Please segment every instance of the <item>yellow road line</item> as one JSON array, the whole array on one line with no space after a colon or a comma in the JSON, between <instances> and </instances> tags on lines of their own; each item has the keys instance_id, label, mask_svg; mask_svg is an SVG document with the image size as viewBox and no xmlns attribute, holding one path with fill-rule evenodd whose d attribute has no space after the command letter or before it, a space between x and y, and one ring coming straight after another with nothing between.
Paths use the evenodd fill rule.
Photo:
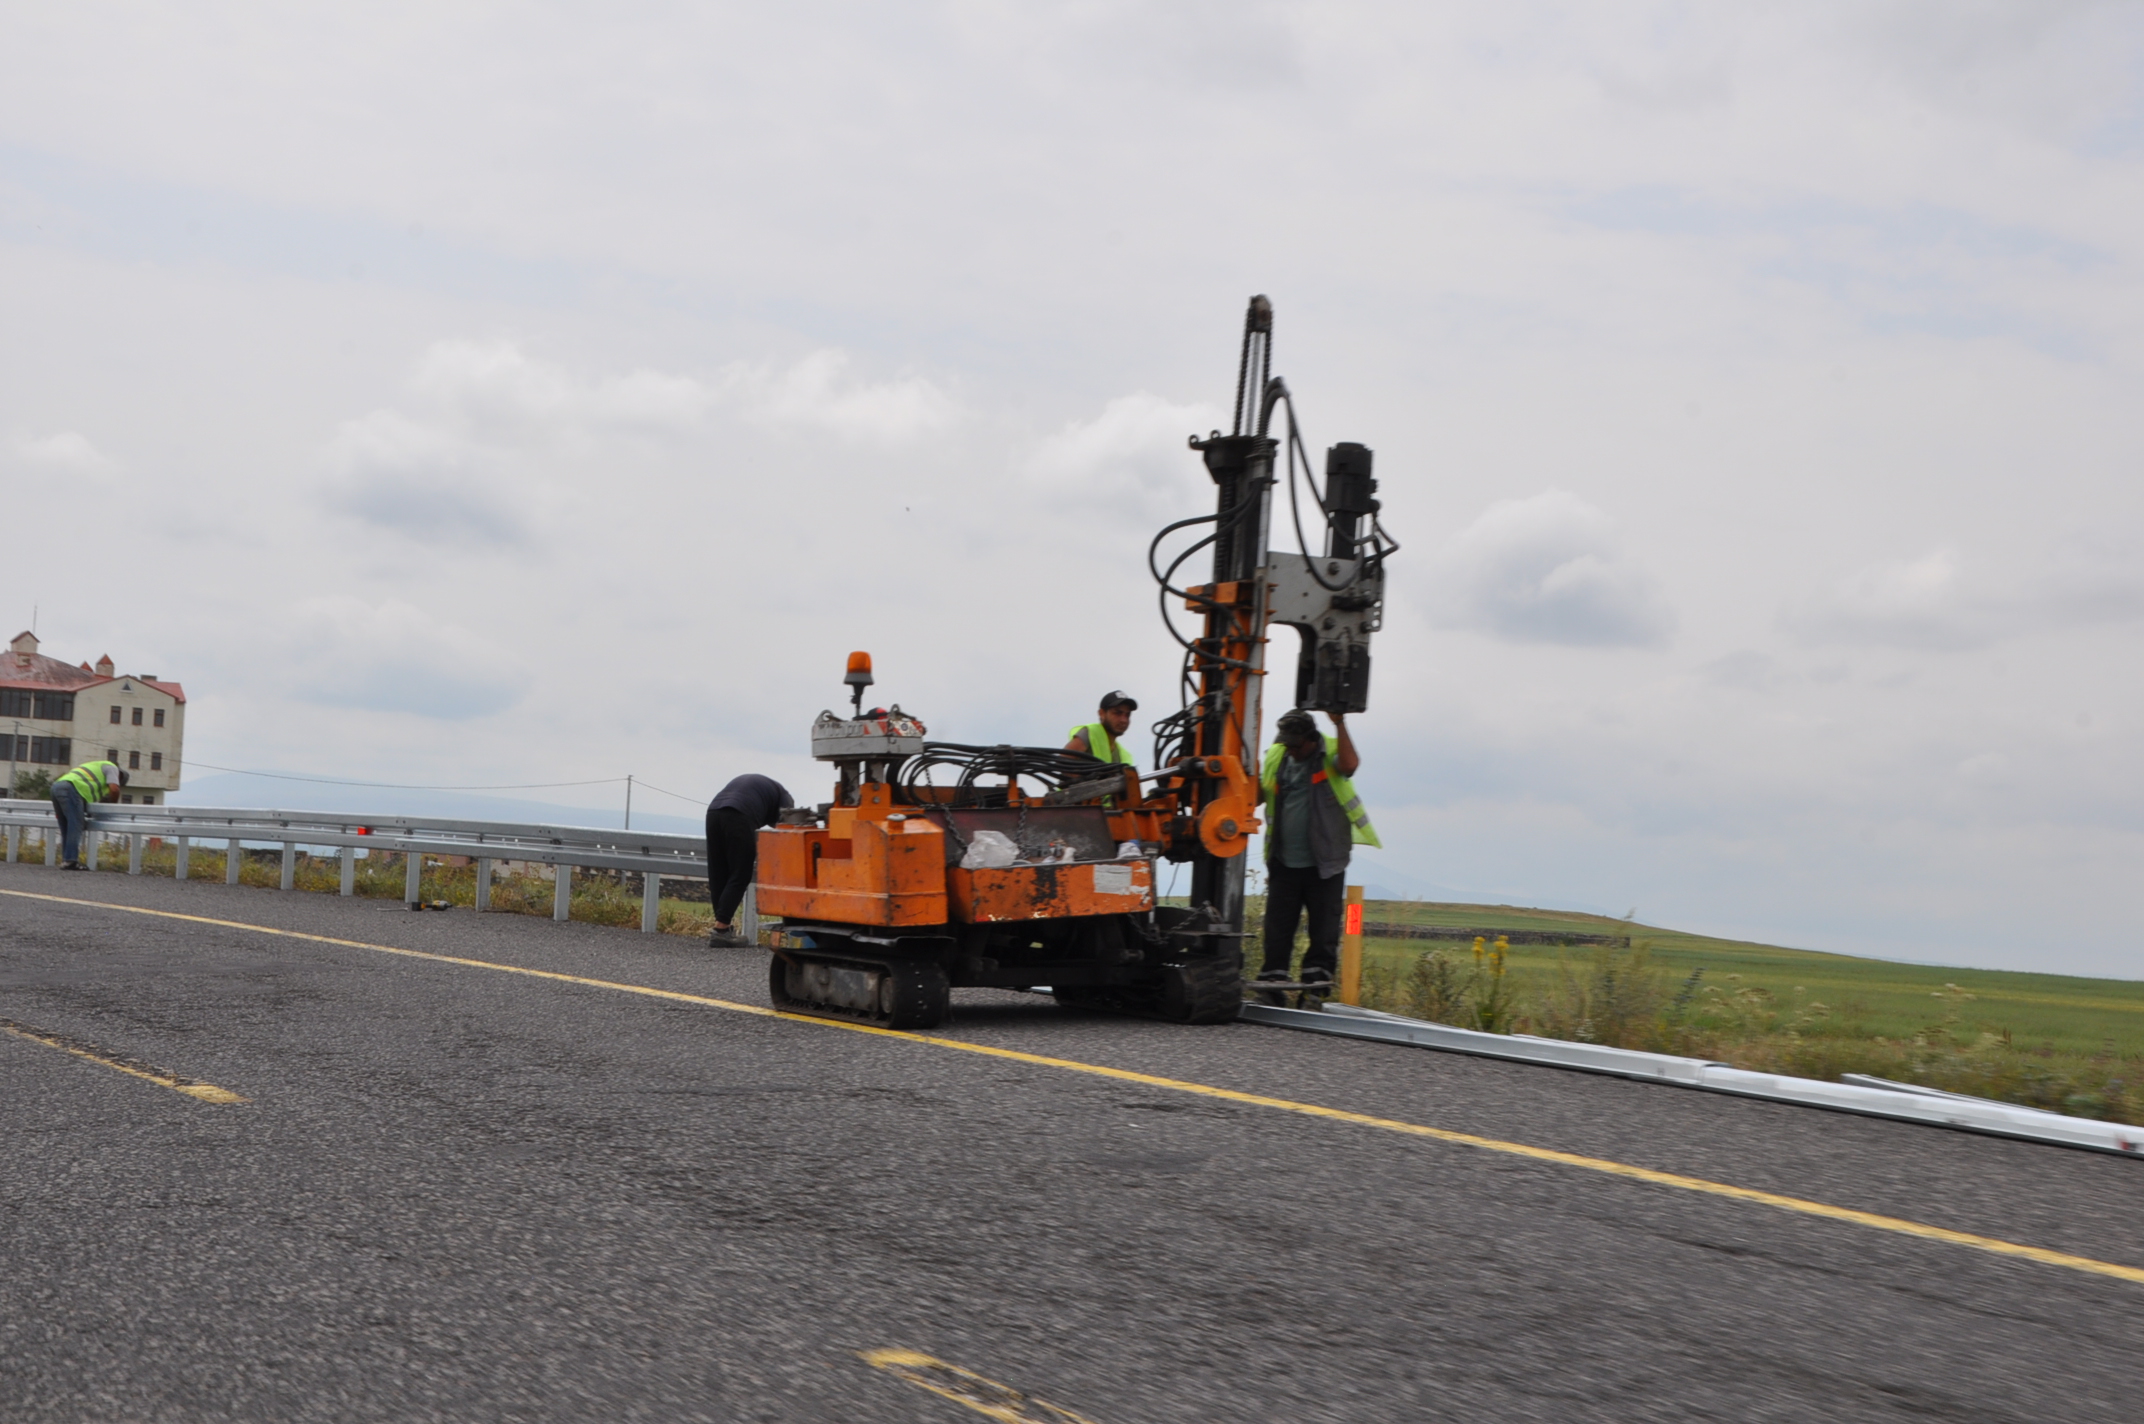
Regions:
<instances>
[{"instance_id":1,"label":"yellow road line","mask_svg":"<svg viewBox=\"0 0 2144 1424\"><path fill-rule=\"evenodd\" d=\"M1425 1138L1875 1229L2144 1285L2144 1269L1904 1219L1557 1150L1129 1070L966 1041L793 1014L712 997L207 917L13 890L0 890L0 895L170 919L604 989L931 1046Z\"/></svg>"},{"instance_id":2,"label":"yellow road line","mask_svg":"<svg viewBox=\"0 0 2144 1424\"><path fill-rule=\"evenodd\" d=\"M95 1064L156 1084L204 1102L223 1104L244 1104L250 1099L220 1087L188 1079L143 1065L132 1064L99 1054L57 1035L43 1034L8 1021L0 1021L0 1030L16 1037L61 1051Z\"/></svg>"},{"instance_id":3,"label":"yellow road line","mask_svg":"<svg viewBox=\"0 0 2144 1424\"><path fill-rule=\"evenodd\" d=\"M919 1352L896 1349L880 1349L860 1354L865 1363L1004 1424L1093 1424L1083 1417L962 1368Z\"/></svg>"}]
</instances>

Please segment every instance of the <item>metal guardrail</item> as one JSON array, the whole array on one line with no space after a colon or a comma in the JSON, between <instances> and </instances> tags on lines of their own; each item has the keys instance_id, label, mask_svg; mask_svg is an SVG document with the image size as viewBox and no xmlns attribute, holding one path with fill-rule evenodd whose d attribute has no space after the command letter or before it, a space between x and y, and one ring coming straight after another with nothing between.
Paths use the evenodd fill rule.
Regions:
<instances>
[{"instance_id":1,"label":"metal guardrail","mask_svg":"<svg viewBox=\"0 0 2144 1424\"><path fill-rule=\"evenodd\" d=\"M2144 1127L2074 1117L2011 1104L1911 1088L1837 1083L1741 1070L1715 1062L1522 1035L1493 1034L1333 1003L1316 1012L1247 1002L1241 1013L1245 1020L1272 1026L1401 1044L1615 1076L2136 1157L2144 1155Z\"/></svg>"},{"instance_id":2,"label":"metal guardrail","mask_svg":"<svg viewBox=\"0 0 2144 1424\"><path fill-rule=\"evenodd\" d=\"M704 840L696 836L599 828L401 816L368 816L272 810L102 804L89 809L87 859L95 866L104 841L117 836L127 841L130 873L140 874L146 840L158 837L175 843L178 879L188 879L190 847L196 842L222 842L230 849L271 844L282 848L282 889L293 889L297 850L318 847L400 854L408 858L404 901L418 904L423 856L468 856L477 869L477 910L488 910L493 869L499 861L534 863L557 868L554 919L567 920L574 867L640 872L644 878L643 931L655 931L661 878L708 879ZM0 799L0 829L4 829L6 861L17 861L23 830L36 829L43 838L47 865L58 862L57 819L48 802ZM341 859L341 894L354 895L356 858L345 853ZM238 883L239 856L226 856L226 883ZM738 927L756 938L756 922Z\"/></svg>"}]
</instances>

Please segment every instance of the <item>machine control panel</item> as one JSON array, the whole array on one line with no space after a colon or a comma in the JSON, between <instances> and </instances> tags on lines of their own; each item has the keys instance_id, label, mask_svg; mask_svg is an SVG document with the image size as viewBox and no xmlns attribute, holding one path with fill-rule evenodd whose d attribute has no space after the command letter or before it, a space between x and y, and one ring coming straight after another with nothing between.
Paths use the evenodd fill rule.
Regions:
<instances>
[{"instance_id":1,"label":"machine control panel","mask_svg":"<svg viewBox=\"0 0 2144 1424\"><path fill-rule=\"evenodd\" d=\"M855 760L886 761L917 755L923 751L926 729L920 721L903 713L897 706L876 716L841 718L825 710L811 728L812 754L815 759L834 762Z\"/></svg>"}]
</instances>

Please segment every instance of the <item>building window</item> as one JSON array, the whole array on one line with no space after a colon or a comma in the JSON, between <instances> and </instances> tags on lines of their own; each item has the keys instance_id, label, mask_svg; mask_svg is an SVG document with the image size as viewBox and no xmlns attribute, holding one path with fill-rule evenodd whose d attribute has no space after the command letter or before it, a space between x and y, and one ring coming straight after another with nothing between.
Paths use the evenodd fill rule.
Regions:
<instances>
[{"instance_id":1,"label":"building window","mask_svg":"<svg viewBox=\"0 0 2144 1424\"><path fill-rule=\"evenodd\" d=\"M121 797L122 804L132 804L135 798L130 794L126 794Z\"/></svg>"},{"instance_id":2,"label":"building window","mask_svg":"<svg viewBox=\"0 0 2144 1424\"><path fill-rule=\"evenodd\" d=\"M166 723L166 709L160 708L154 709L153 722L154 726L158 728L163 728Z\"/></svg>"},{"instance_id":3,"label":"building window","mask_svg":"<svg viewBox=\"0 0 2144 1424\"><path fill-rule=\"evenodd\" d=\"M135 726L139 726L143 725L143 708L135 707L132 711L131 723Z\"/></svg>"},{"instance_id":4,"label":"building window","mask_svg":"<svg viewBox=\"0 0 2144 1424\"><path fill-rule=\"evenodd\" d=\"M163 769L163 753L159 752L151 752L150 769L155 771L159 771Z\"/></svg>"},{"instance_id":5,"label":"building window","mask_svg":"<svg viewBox=\"0 0 2144 1424\"><path fill-rule=\"evenodd\" d=\"M122 719L122 711L121 707L115 705L110 708L110 722L115 725L121 724Z\"/></svg>"},{"instance_id":6,"label":"building window","mask_svg":"<svg viewBox=\"0 0 2144 1424\"><path fill-rule=\"evenodd\" d=\"M28 761L41 764L68 764L71 760L71 739L31 737L28 741Z\"/></svg>"},{"instance_id":7,"label":"building window","mask_svg":"<svg viewBox=\"0 0 2144 1424\"><path fill-rule=\"evenodd\" d=\"M30 718L41 720L74 720L74 694L47 693L24 690L7 689L0 691L0 716Z\"/></svg>"},{"instance_id":8,"label":"building window","mask_svg":"<svg viewBox=\"0 0 2144 1424\"><path fill-rule=\"evenodd\" d=\"M141 803L145 805L152 805L156 804L155 796L150 794L144 794L141 798Z\"/></svg>"},{"instance_id":9,"label":"building window","mask_svg":"<svg viewBox=\"0 0 2144 1424\"><path fill-rule=\"evenodd\" d=\"M116 763L119 756L119 751L115 748L108 749L106 759Z\"/></svg>"},{"instance_id":10,"label":"building window","mask_svg":"<svg viewBox=\"0 0 2144 1424\"><path fill-rule=\"evenodd\" d=\"M141 765L141 753L137 750L128 752L128 765L129 769L139 769Z\"/></svg>"}]
</instances>

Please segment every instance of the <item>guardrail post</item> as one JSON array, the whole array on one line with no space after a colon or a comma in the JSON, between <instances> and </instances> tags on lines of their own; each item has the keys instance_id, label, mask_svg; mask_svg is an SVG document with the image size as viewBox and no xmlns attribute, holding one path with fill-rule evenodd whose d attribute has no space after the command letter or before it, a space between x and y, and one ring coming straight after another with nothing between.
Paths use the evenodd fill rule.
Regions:
<instances>
[{"instance_id":1,"label":"guardrail post","mask_svg":"<svg viewBox=\"0 0 2144 1424\"><path fill-rule=\"evenodd\" d=\"M6 831L6 853L5 857L7 863L16 863L18 856L19 836L20 828L11 824Z\"/></svg>"},{"instance_id":2,"label":"guardrail post","mask_svg":"<svg viewBox=\"0 0 2144 1424\"><path fill-rule=\"evenodd\" d=\"M86 862L89 869L93 871L100 869L102 842L102 834L94 831L85 831L85 840L87 841Z\"/></svg>"},{"instance_id":3,"label":"guardrail post","mask_svg":"<svg viewBox=\"0 0 2144 1424\"><path fill-rule=\"evenodd\" d=\"M138 831L127 835L129 850L129 863L128 874L138 876L142 873L142 860L147 837Z\"/></svg>"},{"instance_id":4,"label":"guardrail post","mask_svg":"<svg viewBox=\"0 0 2144 1424\"><path fill-rule=\"evenodd\" d=\"M341 847L340 852L340 894L345 897L353 897L355 892L356 847Z\"/></svg>"},{"instance_id":5,"label":"guardrail post","mask_svg":"<svg viewBox=\"0 0 2144 1424\"><path fill-rule=\"evenodd\" d=\"M40 832L44 843L45 855L45 862L48 867L56 865L58 861L59 839L56 832L46 831L41 828Z\"/></svg>"},{"instance_id":6,"label":"guardrail post","mask_svg":"<svg viewBox=\"0 0 2144 1424\"><path fill-rule=\"evenodd\" d=\"M475 909L479 912L490 911L493 867L493 862L490 858L480 857L476 862L475 897Z\"/></svg>"},{"instance_id":7,"label":"guardrail post","mask_svg":"<svg viewBox=\"0 0 2144 1424\"><path fill-rule=\"evenodd\" d=\"M1342 934L1339 949L1339 970L1336 997L1340 1003L1359 1007L1361 995L1363 909L1364 887L1346 886L1346 900Z\"/></svg>"},{"instance_id":8,"label":"guardrail post","mask_svg":"<svg viewBox=\"0 0 2144 1424\"><path fill-rule=\"evenodd\" d=\"M287 891L294 889L295 873L295 844L286 841L281 845L280 889Z\"/></svg>"},{"instance_id":9,"label":"guardrail post","mask_svg":"<svg viewBox=\"0 0 2144 1424\"><path fill-rule=\"evenodd\" d=\"M570 865L560 864L555 867L554 920L563 922L570 919L571 890L573 869Z\"/></svg>"},{"instance_id":10,"label":"guardrail post","mask_svg":"<svg viewBox=\"0 0 2144 1424\"><path fill-rule=\"evenodd\" d=\"M406 871L405 876L405 904L418 904L421 897L421 881L424 858L422 852L405 852Z\"/></svg>"},{"instance_id":11,"label":"guardrail post","mask_svg":"<svg viewBox=\"0 0 2144 1424\"><path fill-rule=\"evenodd\" d=\"M756 884L748 884L738 910L735 928L737 934L751 944L759 943L759 917L756 906Z\"/></svg>"},{"instance_id":12,"label":"guardrail post","mask_svg":"<svg viewBox=\"0 0 2144 1424\"><path fill-rule=\"evenodd\" d=\"M175 879L181 881L188 879L190 864L190 837L181 836L175 839Z\"/></svg>"},{"instance_id":13,"label":"guardrail post","mask_svg":"<svg viewBox=\"0 0 2144 1424\"><path fill-rule=\"evenodd\" d=\"M243 850L241 840L232 837L227 843L226 881L227 885L238 885L240 881L243 858Z\"/></svg>"},{"instance_id":14,"label":"guardrail post","mask_svg":"<svg viewBox=\"0 0 2144 1424\"><path fill-rule=\"evenodd\" d=\"M643 910L641 927L642 933L654 933L658 930L660 907L660 888L662 876L657 872L650 871L643 874Z\"/></svg>"}]
</instances>

